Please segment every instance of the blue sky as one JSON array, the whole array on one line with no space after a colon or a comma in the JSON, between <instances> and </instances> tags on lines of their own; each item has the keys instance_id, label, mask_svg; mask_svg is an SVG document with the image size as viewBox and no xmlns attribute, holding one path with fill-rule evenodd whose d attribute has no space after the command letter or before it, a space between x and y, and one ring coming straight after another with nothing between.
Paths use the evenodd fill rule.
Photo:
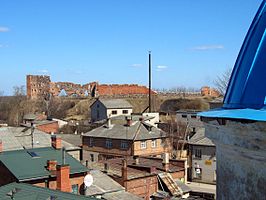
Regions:
<instances>
[{"instance_id":1,"label":"blue sky","mask_svg":"<svg viewBox=\"0 0 266 200\"><path fill-rule=\"evenodd\" d=\"M233 66L247 31L256 12L262 0L224 0L220 1L210 0L55 0L0 0L0 89L7 95L12 94L12 87L16 85L25 85L25 74L47 74L51 76L52 81L68 81L82 84L93 81L98 81L102 83L135 83L148 86L148 51L152 50L153 82L153 88L171 88L177 86L195 87L199 88L204 85L212 85L215 78L229 68Z\"/></svg>"}]
</instances>

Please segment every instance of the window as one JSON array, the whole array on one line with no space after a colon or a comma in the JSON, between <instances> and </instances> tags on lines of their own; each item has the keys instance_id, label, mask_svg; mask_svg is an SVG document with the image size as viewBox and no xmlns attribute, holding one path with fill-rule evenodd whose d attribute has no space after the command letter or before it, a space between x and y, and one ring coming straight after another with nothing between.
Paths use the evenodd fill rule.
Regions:
<instances>
[{"instance_id":1,"label":"window","mask_svg":"<svg viewBox=\"0 0 266 200\"><path fill-rule=\"evenodd\" d=\"M93 138L89 138L89 146L92 147L93 147Z\"/></svg>"},{"instance_id":2,"label":"window","mask_svg":"<svg viewBox=\"0 0 266 200\"><path fill-rule=\"evenodd\" d=\"M77 194L78 194L78 184L74 184L73 186L72 184L72 193Z\"/></svg>"},{"instance_id":3,"label":"window","mask_svg":"<svg viewBox=\"0 0 266 200\"><path fill-rule=\"evenodd\" d=\"M117 110L113 110L112 113L112 115L116 115L117 114Z\"/></svg>"},{"instance_id":4,"label":"window","mask_svg":"<svg viewBox=\"0 0 266 200\"><path fill-rule=\"evenodd\" d=\"M90 161L93 162L94 162L94 155L92 154L90 154Z\"/></svg>"},{"instance_id":5,"label":"window","mask_svg":"<svg viewBox=\"0 0 266 200\"><path fill-rule=\"evenodd\" d=\"M128 149L128 142L126 141L121 141L121 149Z\"/></svg>"},{"instance_id":6,"label":"window","mask_svg":"<svg viewBox=\"0 0 266 200\"><path fill-rule=\"evenodd\" d=\"M112 148L112 140L111 139L107 139L106 142L106 148Z\"/></svg>"},{"instance_id":7,"label":"window","mask_svg":"<svg viewBox=\"0 0 266 200\"><path fill-rule=\"evenodd\" d=\"M123 115L124 114L128 114L128 110L122 110Z\"/></svg>"},{"instance_id":8,"label":"window","mask_svg":"<svg viewBox=\"0 0 266 200\"><path fill-rule=\"evenodd\" d=\"M140 147L142 148L140 149L146 149L147 148L146 141L141 141Z\"/></svg>"},{"instance_id":9,"label":"window","mask_svg":"<svg viewBox=\"0 0 266 200\"><path fill-rule=\"evenodd\" d=\"M181 118L187 118L187 115L185 114L180 115L183 117Z\"/></svg>"},{"instance_id":10,"label":"window","mask_svg":"<svg viewBox=\"0 0 266 200\"><path fill-rule=\"evenodd\" d=\"M197 115L191 115L191 118L197 118Z\"/></svg>"},{"instance_id":11,"label":"window","mask_svg":"<svg viewBox=\"0 0 266 200\"><path fill-rule=\"evenodd\" d=\"M155 139L154 138L151 142L151 147L154 148L157 146L157 140Z\"/></svg>"},{"instance_id":12,"label":"window","mask_svg":"<svg viewBox=\"0 0 266 200\"><path fill-rule=\"evenodd\" d=\"M201 159L202 158L202 154L201 149L195 149L195 158L197 158Z\"/></svg>"}]
</instances>

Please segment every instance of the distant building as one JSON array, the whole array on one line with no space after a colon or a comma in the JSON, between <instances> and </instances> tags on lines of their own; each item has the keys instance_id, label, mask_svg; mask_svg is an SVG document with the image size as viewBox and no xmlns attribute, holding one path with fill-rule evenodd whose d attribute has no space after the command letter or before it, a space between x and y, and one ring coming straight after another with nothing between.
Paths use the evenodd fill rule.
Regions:
<instances>
[{"instance_id":1,"label":"distant building","mask_svg":"<svg viewBox=\"0 0 266 200\"><path fill-rule=\"evenodd\" d=\"M84 178L87 173L88 169L81 164L74 158L67 153L64 153L61 148L61 140L59 140L55 136L52 140L53 147L35 148L26 149L2 152L0 152L0 176L5 178L0 178L0 186L13 182L26 183L47 188L60 190L66 192L71 192L76 194L80 194L84 193L84 186L83 182Z\"/></svg>"},{"instance_id":2,"label":"distant building","mask_svg":"<svg viewBox=\"0 0 266 200\"><path fill-rule=\"evenodd\" d=\"M189 146L189 167L190 165L189 174L191 181L200 182L214 184L216 183L216 156L215 152L216 150L215 145L210 139L205 136L205 129L201 127L188 142Z\"/></svg>"},{"instance_id":3,"label":"distant building","mask_svg":"<svg viewBox=\"0 0 266 200\"><path fill-rule=\"evenodd\" d=\"M113 124L111 123L112 119L108 120L106 124L102 126L92 130L88 132L83 135L83 149L91 153L89 160L97 161L99 159L103 159L112 157L129 156L139 156L144 155L157 156L162 154L166 152L170 153L172 148L169 137L165 132L158 128L146 122L147 119L150 119L142 116L131 116L130 118L124 119L119 123Z\"/></svg>"},{"instance_id":4,"label":"distant building","mask_svg":"<svg viewBox=\"0 0 266 200\"><path fill-rule=\"evenodd\" d=\"M201 88L201 94L202 96L211 97L216 97L214 98L221 96L220 92L217 90L208 86L205 86Z\"/></svg>"},{"instance_id":5,"label":"distant building","mask_svg":"<svg viewBox=\"0 0 266 200\"><path fill-rule=\"evenodd\" d=\"M39 130L50 134L57 133L58 133L59 129L59 122L55 120L50 119L48 120L46 115L42 114L25 114L23 118L23 123L21 123L21 126L27 127L31 127L33 124L35 128Z\"/></svg>"},{"instance_id":6,"label":"distant building","mask_svg":"<svg viewBox=\"0 0 266 200\"><path fill-rule=\"evenodd\" d=\"M129 116L132 114L133 106L127 101L123 99L98 99L90 106L91 112L91 121L93 122L98 121L105 120L108 118L116 117L117 116L121 115L125 116Z\"/></svg>"}]
</instances>

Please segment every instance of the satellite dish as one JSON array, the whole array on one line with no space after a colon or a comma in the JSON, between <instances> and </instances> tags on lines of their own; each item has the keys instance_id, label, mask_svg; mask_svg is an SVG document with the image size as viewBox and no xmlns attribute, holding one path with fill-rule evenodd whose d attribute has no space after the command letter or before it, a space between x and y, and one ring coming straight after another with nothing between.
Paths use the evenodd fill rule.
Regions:
<instances>
[{"instance_id":1,"label":"satellite dish","mask_svg":"<svg viewBox=\"0 0 266 200\"><path fill-rule=\"evenodd\" d=\"M87 174L84 178L84 183L86 187L90 187L91 186L93 182L93 178L91 174Z\"/></svg>"}]
</instances>

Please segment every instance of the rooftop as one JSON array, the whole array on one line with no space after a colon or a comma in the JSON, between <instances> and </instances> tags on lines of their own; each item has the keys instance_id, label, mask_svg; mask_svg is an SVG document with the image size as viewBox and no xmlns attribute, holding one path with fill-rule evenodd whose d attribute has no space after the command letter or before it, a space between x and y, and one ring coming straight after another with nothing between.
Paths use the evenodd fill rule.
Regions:
<instances>
[{"instance_id":1,"label":"rooftop","mask_svg":"<svg viewBox=\"0 0 266 200\"><path fill-rule=\"evenodd\" d=\"M189 144L194 145L210 146L215 146L215 145L209 138L205 136L205 128L200 128L190 139L188 142Z\"/></svg>"},{"instance_id":2,"label":"rooftop","mask_svg":"<svg viewBox=\"0 0 266 200\"><path fill-rule=\"evenodd\" d=\"M42 148L27 149L11 151L4 152L0 153L0 160L9 170L17 179L21 181L34 179L47 178L51 176L51 172L50 172L45 168L47 164L47 160L57 160L58 164L62 164L62 150L57 150L50 147ZM67 153L65 155L65 163L70 165L70 174L81 173L86 172L89 170L81 164L74 158Z\"/></svg>"},{"instance_id":3,"label":"rooftop","mask_svg":"<svg viewBox=\"0 0 266 200\"><path fill-rule=\"evenodd\" d=\"M139 157L139 164L135 164L133 157L128 157L127 159L128 179L132 179L137 178L148 176L155 174L161 173L165 171L164 168L162 161L164 161L160 158L157 158ZM121 171L123 158L116 158L114 159L109 159L108 162L109 167L108 174L112 176L121 177L122 177L122 173ZM183 161L173 160L172 159L169 163L169 171L171 172L175 172L184 170L183 165L184 167L184 165ZM92 167L99 170L104 171L104 161L102 162L98 162L92 163ZM151 167L152 168L156 169L156 171L150 171Z\"/></svg>"},{"instance_id":4,"label":"rooftop","mask_svg":"<svg viewBox=\"0 0 266 200\"><path fill-rule=\"evenodd\" d=\"M48 200L52 199L61 200L94 200L95 198L78 195L77 195L70 193L62 192L58 190L52 190L47 188L34 186L29 184L21 183L10 183L10 184L0 187L0 194L1 200L8 200L12 199L11 196L13 190L13 198L17 200L37 200L35 199L42 200Z\"/></svg>"},{"instance_id":5,"label":"rooftop","mask_svg":"<svg viewBox=\"0 0 266 200\"><path fill-rule=\"evenodd\" d=\"M109 109L114 108L133 108L133 106L127 101L123 99L99 99L95 101L100 101L105 107ZM92 106L94 104L93 102Z\"/></svg>"},{"instance_id":6,"label":"rooftop","mask_svg":"<svg viewBox=\"0 0 266 200\"><path fill-rule=\"evenodd\" d=\"M143 140L156 138L167 137L166 133L160 129L159 129L144 122L138 121L133 121L131 126L129 126L118 124L113 124L109 127L106 125L101 126L86 133L83 136L97 137L114 139L135 140Z\"/></svg>"},{"instance_id":7,"label":"rooftop","mask_svg":"<svg viewBox=\"0 0 266 200\"><path fill-rule=\"evenodd\" d=\"M3 146L3 151L17 150L20 149L28 148L32 148L31 133L31 129L26 127L0 127L0 140L2 140ZM51 135L36 129L34 129L33 136L33 146L34 148L47 147L51 147ZM62 141L62 146L66 148L67 150L69 149L73 149L80 148L76 146L63 140Z\"/></svg>"}]
</instances>

